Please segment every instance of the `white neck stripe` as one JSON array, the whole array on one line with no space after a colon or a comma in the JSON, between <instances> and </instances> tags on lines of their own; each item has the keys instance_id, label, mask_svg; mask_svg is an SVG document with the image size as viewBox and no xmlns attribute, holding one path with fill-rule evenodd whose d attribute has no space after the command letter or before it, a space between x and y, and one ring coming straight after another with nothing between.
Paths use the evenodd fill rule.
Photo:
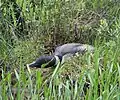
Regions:
<instances>
[{"instance_id":1,"label":"white neck stripe","mask_svg":"<svg viewBox=\"0 0 120 100\"><path fill-rule=\"evenodd\" d=\"M55 65L57 65L60 61L59 57L55 55L56 56L54 56L56 60Z\"/></svg>"}]
</instances>

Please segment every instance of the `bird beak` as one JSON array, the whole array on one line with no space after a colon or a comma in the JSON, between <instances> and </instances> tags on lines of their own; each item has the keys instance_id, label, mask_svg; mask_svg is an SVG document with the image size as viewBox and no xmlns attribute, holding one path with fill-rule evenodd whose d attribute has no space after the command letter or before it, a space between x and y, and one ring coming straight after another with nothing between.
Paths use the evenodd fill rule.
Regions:
<instances>
[{"instance_id":1,"label":"bird beak","mask_svg":"<svg viewBox=\"0 0 120 100\"><path fill-rule=\"evenodd\" d=\"M35 64L35 61L29 64L27 64L27 67L31 67L31 68L36 66L32 66Z\"/></svg>"}]
</instances>

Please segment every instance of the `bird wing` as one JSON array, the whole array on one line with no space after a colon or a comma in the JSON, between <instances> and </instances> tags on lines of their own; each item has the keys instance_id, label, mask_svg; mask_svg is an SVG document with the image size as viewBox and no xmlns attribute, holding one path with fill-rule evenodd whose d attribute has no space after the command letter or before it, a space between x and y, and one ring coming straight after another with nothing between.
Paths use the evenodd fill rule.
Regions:
<instances>
[{"instance_id":1,"label":"bird wing","mask_svg":"<svg viewBox=\"0 0 120 100\"><path fill-rule=\"evenodd\" d=\"M69 44L65 44L61 46L59 46L55 49L55 53L53 54L57 55L61 55L72 54L73 55L78 52L81 53L85 53L83 52L88 51L93 52L94 51L94 47L90 45L77 43L67 43Z\"/></svg>"},{"instance_id":2,"label":"bird wing","mask_svg":"<svg viewBox=\"0 0 120 100\"><path fill-rule=\"evenodd\" d=\"M82 44L78 43L67 43L69 44L65 44L61 46L59 46L55 49L55 53L53 54L58 55L64 55L69 53L74 54L76 51L75 47L76 48L80 46L82 46Z\"/></svg>"}]
</instances>

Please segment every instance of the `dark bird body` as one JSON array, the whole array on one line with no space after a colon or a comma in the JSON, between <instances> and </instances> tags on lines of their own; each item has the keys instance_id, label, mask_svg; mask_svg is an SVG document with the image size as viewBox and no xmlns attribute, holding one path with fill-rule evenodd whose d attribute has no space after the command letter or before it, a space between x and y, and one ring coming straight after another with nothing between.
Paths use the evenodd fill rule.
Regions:
<instances>
[{"instance_id":1,"label":"dark bird body","mask_svg":"<svg viewBox=\"0 0 120 100\"><path fill-rule=\"evenodd\" d=\"M33 67L42 68L40 67L44 64L46 65L44 66L45 68L55 66L59 63L57 62L64 62L62 61L66 59L66 58L74 56L76 53L83 53L87 51L93 52L94 51L94 47L90 45L83 44L77 43L69 43L67 44L66 44L59 46L55 49L55 51L53 55L47 56L45 55L40 57L34 62L30 64L28 64L29 67Z\"/></svg>"}]
</instances>

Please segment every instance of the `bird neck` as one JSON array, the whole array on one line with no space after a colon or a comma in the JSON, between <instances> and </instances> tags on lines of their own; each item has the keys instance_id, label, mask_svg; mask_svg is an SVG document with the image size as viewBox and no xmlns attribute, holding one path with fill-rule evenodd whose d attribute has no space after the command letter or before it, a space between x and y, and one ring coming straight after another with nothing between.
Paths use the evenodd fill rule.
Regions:
<instances>
[{"instance_id":1,"label":"bird neck","mask_svg":"<svg viewBox=\"0 0 120 100\"><path fill-rule=\"evenodd\" d=\"M55 56L56 62L55 60L55 65L57 65L60 61L59 57L55 55L54 58Z\"/></svg>"},{"instance_id":2,"label":"bird neck","mask_svg":"<svg viewBox=\"0 0 120 100\"><path fill-rule=\"evenodd\" d=\"M55 64L56 66L58 63L62 63L63 59L61 58L64 58L60 55L54 55L55 59L56 59Z\"/></svg>"}]
</instances>

